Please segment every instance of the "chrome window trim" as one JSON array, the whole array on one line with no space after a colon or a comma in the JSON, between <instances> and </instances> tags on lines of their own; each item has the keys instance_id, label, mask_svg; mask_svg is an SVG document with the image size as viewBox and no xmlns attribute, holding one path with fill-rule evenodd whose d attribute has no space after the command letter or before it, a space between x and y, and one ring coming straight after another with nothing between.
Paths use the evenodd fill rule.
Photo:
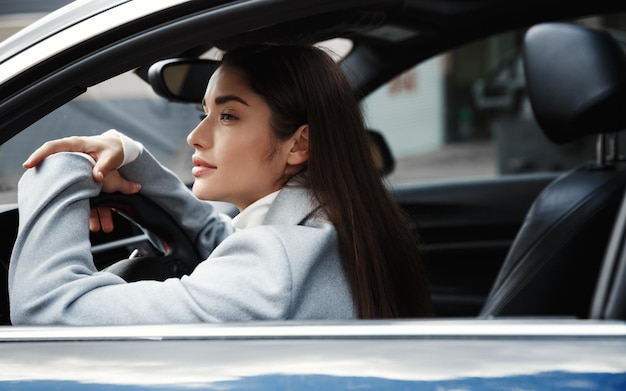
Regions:
<instances>
[{"instance_id":1,"label":"chrome window trim","mask_svg":"<svg viewBox=\"0 0 626 391\"><path fill-rule=\"evenodd\" d=\"M60 327L59 326L27 327L10 327L0 328L0 342L36 341L109 340L160 340L215 339L223 340L236 339L427 339L447 339L470 338L484 339L499 338L511 339L528 338L532 339L545 338L626 338L626 323L614 321L543 320L446 320L440 321L416 320L414 321L357 321L337 323L322 322L259 322L228 324L156 325L138 326Z\"/></svg>"}]
</instances>

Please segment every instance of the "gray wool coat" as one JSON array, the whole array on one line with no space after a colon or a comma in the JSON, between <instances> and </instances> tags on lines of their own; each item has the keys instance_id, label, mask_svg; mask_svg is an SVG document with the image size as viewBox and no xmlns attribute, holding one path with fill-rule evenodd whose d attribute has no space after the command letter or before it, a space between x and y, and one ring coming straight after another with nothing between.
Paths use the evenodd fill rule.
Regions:
<instances>
[{"instance_id":1,"label":"gray wool coat","mask_svg":"<svg viewBox=\"0 0 626 391\"><path fill-rule=\"evenodd\" d=\"M183 323L297 319L349 319L355 317L349 286L342 270L335 229L328 221L313 212L318 208L304 188L286 185L271 205L262 226L235 231L228 217L218 214L211 204L197 199L177 177L160 165L145 149L136 160L120 169L124 177L142 184L141 193L156 202L174 217L196 244L204 259L189 276L162 281L142 281L130 283L111 273L96 270L92 261L88 224L89 198L99 195L100 185L91 178L92 162L82 154L60 153L48 157L37 167L25 172L18 186L19 230L10 262L9 285L11 320L13 324L59 324L82 325Z\"/></svg>"}]
</instances>

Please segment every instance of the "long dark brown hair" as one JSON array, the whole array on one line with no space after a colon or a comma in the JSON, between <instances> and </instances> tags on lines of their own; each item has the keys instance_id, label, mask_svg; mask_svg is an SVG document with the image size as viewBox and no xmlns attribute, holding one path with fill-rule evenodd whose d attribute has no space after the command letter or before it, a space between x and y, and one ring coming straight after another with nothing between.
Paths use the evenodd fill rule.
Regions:
<instances>
[{"instance_id":1,"label":"long dark brown hair","mask_svg":"<svg viewBox=\"0 0 626 391\"><path fill-rule=\"evenodd\" d=\"M228 52L222 58L222 65L243 71L252 90L264 98L272 113L271 126L278 140L287 140L301 125L309 124L309 159L307 163L307 186L320 203L337 231L344 270L351 287L352 295L359 317L364 319L431 316L431 299L427 281L417 249L416 238L409 229L406 218L385 187L375 166L357 97L338 65L321 49L308 45L263 45L245 46Z\"/></svg>"}]
</instances>

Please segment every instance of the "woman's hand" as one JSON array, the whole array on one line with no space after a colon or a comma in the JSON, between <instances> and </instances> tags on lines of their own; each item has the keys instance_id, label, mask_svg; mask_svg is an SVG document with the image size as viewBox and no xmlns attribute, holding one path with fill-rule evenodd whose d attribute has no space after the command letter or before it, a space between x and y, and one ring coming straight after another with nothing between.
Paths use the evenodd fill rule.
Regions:
<instances>
[{"instance_id":1,"label":"woman's hand","mask_svg":"<svg viewBox=\"0 0 626 391\"><path fill-rule=\"evenodd\" d=\"M121 139L117 131L110 130L100 135L94 136L75 136L49 141L45 143L31 154L27 160L23 163L23 168L33 168L49 155L60 152L81 152L90 155L96 162L93 168L92 175L97 182L103 182L107 174L121 165L124 159L124 151Z\"/></svg>"}]
</instances>

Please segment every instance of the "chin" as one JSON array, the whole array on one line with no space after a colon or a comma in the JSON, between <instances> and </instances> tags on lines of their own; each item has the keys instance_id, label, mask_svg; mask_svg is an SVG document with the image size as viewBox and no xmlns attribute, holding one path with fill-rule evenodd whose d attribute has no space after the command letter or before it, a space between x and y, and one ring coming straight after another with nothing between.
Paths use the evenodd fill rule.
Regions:
<instances>
[{"instance_id":1,"label":"chin","mask_svg":"<svg viewBox=\"0 0 626 391\"><path fill-rule=\"evenodd\" d=\"M215 197L217 196L212 192L207 190L205 184L201 185L200 185L196 182L195 182L192 188L192 192L196 198L206 201L220 201L219 197Z\"/></svg>"},{"instance_id":2,"label":"chin","mask_svg":"<svg viewBox=\"0 0 626 391\"><path fill-rule=\"evenodd\" d=\"M194 184L192 187L192 192L196 198L203 200L208 200L205 193L202 188L202 186L199 186L197 182L194 182Z\"/></svg>"}]
</instances>

